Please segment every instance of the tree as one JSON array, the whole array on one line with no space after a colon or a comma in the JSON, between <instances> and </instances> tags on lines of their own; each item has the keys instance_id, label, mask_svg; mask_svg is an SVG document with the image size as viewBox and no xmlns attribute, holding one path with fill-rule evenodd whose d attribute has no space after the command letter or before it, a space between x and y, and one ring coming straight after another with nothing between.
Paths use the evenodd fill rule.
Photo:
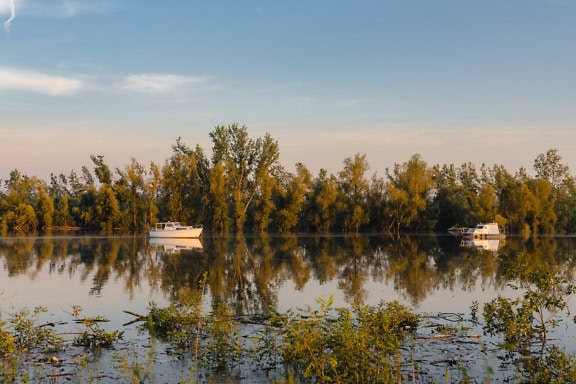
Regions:
<instances>
[{"instance_id":1,"label":"tree","mask_svg":"<svg viewBox=\"0 0 576 384\"><path fill-rule=\"evenodd\" d=\"M561 163L562 158L556 149L550 149L544 154L539 154L534 161L534 169L536 173L536 178L546 180L552 185L555 203L556 229L559 232L567 232L571 233L576 231L576 182L567 165Z\"/></svg>"},{"instance_id":2,"label":"tree","mask_svg":"<svg viewBox=\"0 0 576 384\"><path fill-rule=\"evenodd\" d=\"M277 176L281 171L279 164L279 150L278 143L273 139L269 133L266 133L264 137L256 140L256 147L260 150L255 169L255 180L254 180L256 192L255 201L255 212L254 217L255 223L255 227L258 231L263 232L267 230L272 219L271 215L275 208L274 202L272 199L273 191L278 188Z\"/></svg>"},{"instance_id":3,"label":"tree","mask_svg":"<svg viewBox=\"0 0 576 384\"><path fill-rule=\"evenodd\" d=\"M375 230L383 230L384 228L385 217L384 213L386 201L386 182L382 177L378 177L377 173L374 173L371 180L368 192L367 201L369 212L368 211L370 225Z\"/></svg>"},{"instance_id":4,"label":"tree","mask_svg":"<svg viewBox=\"0 0 576 384\"><path fill-rule=\"evenodd\" d=\"M327 233L334 229L337 219L337 215L342 206L339 193L340 194L337 178L333 175L328 176L326 170L321 169L318 176L313 183L313 194L310 214L313 228L320 233Z\"/></svg>"},{"instance_id":5,"label":"tree","mask_svg":"<svg viewBox=\"0 0 576 384\"><path fill-rule=\"evenodd\" d=\"M114 187L116 193L120 198L120 203L122 215L125 219L127 226L133 230L138 230L143 227L145 210L143 194L144 190L144 179L146 175L144 167L132 157L130 165L126 166L123 170L117 169L119 179L115 182Z\"/></svg>"},{"instance_id":6,"label":"tree","mask_svg":"<svg viewBox=\"0 0 576 384\"><path fill-rule=\"evenodd\" d=\"M218 162L213 167L210 175L209 184L209 204L211 219L210 218L211 228L213 231L223 233L228 231L230 226L230 221L228 201L229 195L226 183L225 172L222 162Z\"/></svg>"},{"instance_id":7,"label":"tree","mask_svg":"<svg viewBox=\"0 0 576 384\"><path fill-rule=\"evenodd\" d=\"M247 210L255 194L255 189L253 179L253 173L255 168L257 156L257 145L255 141L249 138L246 126L239 127L236 123L227 127L222 126L218 126L210 133L213 143L213 164L222 162L225 172L228 187L230 188L232 200L232 207L231 211L236 229L242 231L245 223Z\"/></svg>"},{"instance_id":8,"label":"tree","mask_svg":"<svg viewBox=\"0 0 576 384\"><path fill-rule=\"evenodd\" d=\"M7 229L19 232L31 232L38 229L38 218L36 214L36 208L38 205L39 192L47 189L46 183L35 177L30 177L23 175L17 170L13 170L10 174L9 179L5 181L6 192L4 197L0 202L0 213L3 214Z\"/></svg>"},{"instance_id":9,"label":"tree","mask_svg":"<svg viewBox=\"0 0 576 384\"><path fill-rule=\"evenodd\" d=\"M49 230L52 226L53 217L55 209L54 208L54 201L43 188L40 188L38 192L37 205L37 209L38 227L44 231Z\"/></svg>"},{"instance_id":10,"label":"tree","mask_svg":"<svg viewBox=\"0 0 576 384\"><path fill-rule=\"evenodd\" d=\"M94 172L99 182L102 184L110 186L112 182L112 174L109 167L104 163L104 156L100 155L91 155L90 157L95 166L94 168Z\"/></svg>"},{"instance_id":11,"label":"tree","mask_svg":"<svg viewBox=\"0 0 576 384\"><path fill-rule=\"evenodd\" d=\"M209 178L207 167L207 161L201 148L198 145L195 150L189 148L178 138L176 144L172 146L173 154L166 162L162 169L161 190L160 194L164 211L161 211L161 215L173 221L182 221L189 224L204 221L204 207L205 203L203 197L205 196Z\"/></svg>"},{"instance_id":12,"label":"tree","mask_svg":"<svg viewBox=\"0 0 576 384\"><path fill-rule=\"evenodd\" d=\"M153 162L151 162L147 176L144 181L142 198L144 199L144 205L145 211L143 219L144 226L148 226L152 224L156 221L159 210L156 203L156 199L161 185L161 172L159 166Z\"/></svg>"},{"instance_id":13,"label":"tree","mask_svg":"<svg viewBox=\"0 0 576 384\"><path fill-rule=\"evenodd\" d=\"M416 223L419 216L426 209L429 199L433 184L432 173L425 162L421 159L419 153L412 156L410 160L401 165L395 164L393 172L386 171L389 180L387 184L388 197L387 206L387 214L389 222L389 230L396 226L396 233L399 234L402 228L409 229L414 229L414 224Z\"/></svg>"},{"instance_id":14,"label":"tree","mask_svg":"<svg viewBox=\"0 0 576 384\"><path fill-rule=\"evenodd\" d=\"M312 177L310 171L301 163L296 163L296 172L294 175L290 174L287 181L282 189L281 197L277 204L278 209L277 216L277 227L279 232L290 232L297 226L300 220L306 196L310 193L312 185Z\"/></svg>"},{"instance_id":15,"label":"tree","mask_svg":"<svg viewBox=\"0 0 576 384\"><path fill-rule=\"evenodd\" d=\"M85 192L81 194L79 201L78 207L72 212L77 211L79 216L79 221L84 229L91 230L95 230L99 228L99 224L97 220L98 219L96 207L97 201L97 189L92 184Z\"/></svg>"},{"instance_id":16,"label":"tree","mask_svg":"<svg viewBox=\"0 0 576 384\"><path fill-rule=\"evenodd\" d=\"M534 197L533 203L534 203L532 212L528 219L531 224L533 233L539 233L550 234L554 233L555 227L557 220L555 209L556 199L553 192L553 186L548 180L540 179L531 179L526 182L528 187Z\"/></svg>"},{"instance_id":17,"label":"tree","mask_svg":"<svg viewBox=\"0 0 576 384\"><path fill-rule=\"evenodd\" d=\"M102 185L96 197L96 213L95 222L99 224L100 229L105 232L112 232L121 215L118 202L111 187L107 185Z\"/></svg>"},{"instance_id":18,"label":"tree","mask_svg":"<svg viewBox=\"0 0 576 384\"><path fill-rule=\"evenodd\" d=\"M557 149L550 149L544 154L539 154L534 161L534 169L536 173L536 177L539 178L548 180L552 185L555 190L559 190L567 181L571 179L569 167L566 165L561 163L562 158L559 154Z\"/></svg>"},{"instance_id":19,"label":"tree","mask_svg":"<svg viewBox=\"0 0 576 384\"><path fill-rule=\"evenodd\" d=\"M359 233L360 226L368 222L367 194L369 187L368 181L365 177L365 173L369 170L369 166L365 155L356 154L353 158L349 157L344 160L344 168L339 174L340 186L343 194L345 207L344 210L344 231Z\"/></svg>"},{"instance_id":20,"label":"tree","mask_svg":"<svg viewBox=\"0 0 576 384\"><path fill-rule=\"evenodd\" d=\"M66 228L72 224L72 219L69 212L69 199L68 195L64 195L57 201L54 216L54 224L57 226Z\"/></svg>"},{"instance_id":21,"label":"tree","mask_svg":"<svg viewBox=\"0 0 576 384\"><path fill-rule=\"evenodd\" d=\"M461 168L457 169L453 164L445 165L441 166L437 165L432 168L433 178L436 185L436 192L431 206L429 211L431 218L435 218L437 228L446 229L454 225L458 225L465 226L474 222L472 217L473 209L473 205L479 198L467 188L474 188L474 184L469 182L471 174L470 172L471 168L467 166L463 172Z\"/></svg>"},{"instance_id":22,"label":"tree","mask_svg":"<svg viewBox=\"0 0 576 384\"><path fill-rule=\"evenodd\" d=\"M268 134L256 140L250 138L246 126L239 127L237 123L226 127L218 126L209 134L213 143L212 165L222 163L227 188L232 201L230 210L236 230L242 231L246 222L248 212L255 200L259 200L259 206L263 209L259 217L260 227L267 227L272 209L270 203L271 189L276 182L269 177L275 178L281 169L278 162L279 156L278 143Z\"/></svg>"}]
</instances>

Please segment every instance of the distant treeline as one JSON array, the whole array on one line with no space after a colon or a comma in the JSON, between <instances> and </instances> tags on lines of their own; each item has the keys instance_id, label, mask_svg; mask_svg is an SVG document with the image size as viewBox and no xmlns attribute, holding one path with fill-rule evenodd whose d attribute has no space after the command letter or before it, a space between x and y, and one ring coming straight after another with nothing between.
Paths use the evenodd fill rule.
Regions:
<instances>
[{"instance_id":1,"label":"distant treeline","mask_svg":"<svg viewBox=\"0 0 576 384\"><path fill-rule=\"evenodd\" d=\"M343 159L343 169L334 175L322 169L315 177L302 163L296 163L295 172L288 172L279 162L279 144L270 134L255 139L250 137L246 126L233 125L217 126L209 135L212 142L212 155L209 159L200 145L190 148L178 138L172 147L173 153L162 165L152 162L147 168L134 159L123 168L110 169L102 155L91 155L92 167L82 166L79 173L52 175L48 182L13 170L7 180L0 180L0 232L32 232L76 228L91 231L116 231L137 232L145 230L157 221L178 221L188 224L202 224L210 231L349 233L366 232L387 232L391 233L444 231L452 225L470 226L480 222L496 222L510 233L529 234L576 233L576 182L555 148L535 157L533 178L522 168L513 175L501 165L476 167L473 163L435 165L430 167L417 153L404 163L397 163L382 176L371 174L365 153Z\"/></svg>"}]
</instances>

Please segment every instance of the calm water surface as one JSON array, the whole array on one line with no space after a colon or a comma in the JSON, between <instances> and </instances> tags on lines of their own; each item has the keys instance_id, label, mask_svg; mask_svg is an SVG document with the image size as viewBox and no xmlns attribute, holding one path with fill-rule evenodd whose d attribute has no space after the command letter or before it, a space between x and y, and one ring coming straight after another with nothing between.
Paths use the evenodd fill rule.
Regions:
<instances>
[{"instance_id":1,"label":"calm water surface","mask_svg":"<svg viewBox=\"0 0 576 384\"><path fill-rule=\"evenodd\" d=\"M337 307L348 306L355 302L377 304L381 301L399 300L419 313L469 313L473 301L481 305L501 294L512 298L519 293L509 288L502 272L506 262L522 256L532 264L557 264L569 276L574 277L576 265L576 237L548 237L525 239L510 237L503 241L463 244L459 238L451 236L324 236L284 235L215 237L206 232L200 240L188 241L148 239L144 236L92 236L79 234L32 237L0 237L0 309L3 319L18 309L40 305L47 307L50 321L71 321L71 308L75 305L82 305L84 316L103 316L111 320L105 328L120 329L135 336L135 329L123 325L135 319L123 310L145 314L151 301L163 306L175 301L181 293L195 289L204 274L208 276L205 303L208 310L213 303L227 302L238 315L264 314L273 309L281 312L309 305L315 307L317 298L333 296ZM561 335L562 343L575 350L576 329L567 312ZM572 315L576 313L576 298L569 301Z\"/></svg>"}]
</instances>

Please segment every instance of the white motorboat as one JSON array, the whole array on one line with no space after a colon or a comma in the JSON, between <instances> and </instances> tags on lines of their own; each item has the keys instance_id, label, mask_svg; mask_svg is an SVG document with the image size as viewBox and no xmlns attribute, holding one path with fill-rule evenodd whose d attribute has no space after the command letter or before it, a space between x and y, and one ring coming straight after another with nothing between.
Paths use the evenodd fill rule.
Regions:
<instances>
[{"instance_id":1,"label":"white motorboat","mask_svg":"<svg viewBox=\"0 0 576 384\"><path fill-rule=\"evenodd\" d=\"M185 226L180 224L180 222L158 222L149 232L149 238L199 238L203 230L203 226Z\"/></svg>"},{"instance_id":2,"label":"white motorboat","mask_svg":"<svg viewBox=\"0 0 576 384\"><path fill-rule=\"evenodd\" d=\"M470 228L462 234L463 238L474 239L490 239L503 238L504 236L500 231L497 223L489 223L485 224L479 224L472 228Z\"/></svg>"}]
</instances>

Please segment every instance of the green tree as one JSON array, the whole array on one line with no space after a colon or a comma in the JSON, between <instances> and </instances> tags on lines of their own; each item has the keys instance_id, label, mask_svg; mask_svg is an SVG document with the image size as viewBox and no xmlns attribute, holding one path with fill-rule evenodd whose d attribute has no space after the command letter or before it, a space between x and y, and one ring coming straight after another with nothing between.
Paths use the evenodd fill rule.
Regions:
<instances>
[{"instance_id":1,"label":"green tree","mask_svg":"<svg viewBox=\"0 0 576 384\"><path fill-rule=\"evenodd\" d=\"M87 190L80 195L78 206L72 211L78 213L79 218L79 222L84 229L91 230L96 230L100 228L99 223L97 220L98 218L96 207L97 203L97 198L98 192L95 186L90 185Z\"/></svg>"},{"instance_id":2,"label":"green tree","mask_svg":"<svg viewBox=\"0 0 576 384\"><path fill-rule=\"evenodd\" d=\"M211 219L210 220L212 230L216 232L224 233L229 231L231 219L229 215L229 207L228 203L229 193L226 183L225 171L222 162L218 162L213 167L210 175L209 184L209 203Z\"/></svg>"},{"instance_id":3,"label":"green tree","mask_svg":"<svg viewBox=\"0 0 576 384\"><path fill-rule=\"evenodd\" d=\"M554 199L555 203L556 231L562 233L572 233L576 231L576 182L574 178L570 173L568 165L562 163L562 158L556 149L550 149L544 154L539 154L534 161L534 169L536 173L536 178L546 180L552 185Z\"/></svg>"},{"instance_id":4,"label":"green tree","mask_svg":"<svg viewBox=\"0 0 576 384\"><path fill-rule=\"evenodd\" d=\"M534 168L537 178L548 180L552 185L553 189L556 191L560 190L565 183L572 179L569 168L567 165L561 163L562 158L556 149L550 149L544 154L539 154L534 161Z\"/></svg>"},{"instance_id":5,"label":"green tree","mask_svg":"<svg viewBox=\"0 0 576 384\"><path fill-rule=\"evenodd\" d=\"M145 201L143 196L144 190L144 181L146 174L144 167L132 157L130 165L126 166L123 170L119 169L117 171L119 178L114 185L114 190L119 199L121 214L124 219L126 229L138 230L144 227L144 218L146 206L144 205Z\"/></svg>"},{"instance_id":6,"label":"green tree","mask_svg":"<svg viewBox=\"0 0 576 384\"><path fill-rule=\"evenodd\" d=\"M38 227L44 231L49 230L52 226L54 211L54 201L43 188L40 188L38 192L36 215L38 219Z\"/></svg>"},{"instance_id":7,"label":"green tree","mask_svg":"<svg viewBox=\"0 0 576 384\"><path fill-rule=\"evenodd\" d=\"M278 177L282 170L279 164L279 157L280 153L278 144L268 132L264 137L257 139L256 144L258 155L255 171L255 178L254 182L256 191L255 198L255 210L254 217L256 230L262 232L267 230L272 220L271 216L276 207L272 198L274 190L278 188Z\"/></svg>"},{"instance_id":8,"label":"green tree","mask_svg":"<svg viewBox=\"0 0 576 384\"><path fill-rule=\"evenodd\" d=\"M143 221L145 226L152 225L157 219L159 209L156 203L156 199L161 185L161 172L159 166L153 162L151 162L147 176L149 176L144 180L142 197L145 211Z\"/></svg>"},{"instance_id":9,"label":"green tree","mask_svg":"<svg viewBox=\"0 0 576 384\"><path fill-rule=\"evenodd\" d=\"M437 165L432 168L433 177L437 190L429 211L429 217L437 220L435 224L437 228L445 230L454 225L466 226L474 222L473 215L473 205L478 198L475 194L464 186L463 180L468 180L467 176L459 179L459 175L470 174L465 171L461 172L462 168L458 169L452 164L441 166ZM466 183L469 188L474 184ZM469 170L469 167L465 169Z\"/></svg>"},{"instance_id":10,"label":"green tree","mask_svg":"<svg viewBox=\"0 0 576 384\"><path fill-rule=\"evenodd\" d=\"M83 223L81 206L82 197L88 190L92 185L93 187L93 182L90 184L85 183L86 178L83 176L87 174L91 177L90 172L86 167L81 168L87 172L80 177L75 171L71 171L67 179L68 193L69 200L68 203L70 215L73 223L81 224Z\"/></svg>"},{"instance_id":11,"label":"green tree","mask_svg":"<svg viewBox=\"0 0 576 384\"><path fill-rule=\"evenodd\" d=\"M272 199L274 191L277 187L276 179L267 174L262 174L259 178L259 186L254 205L254 227L256 231L261 232L267 231L272 220L272 216L271 215L275 208L275 205Z\"/></svg>"},{"instance_id":12,"label":"green tree","mask_svg":"<svg viewBox=\"0 0 576 384\"><path fill-rule=\"evenodd\" d=\"M266 229L269 223L269 216L273 209L270 200L271 194L274 187L276 178L281 169L278 161L279 153L277 142L267 133L264 138L251 139L245 126L239 127L237 123L227 126L218 126L209 134L213 142L212 161L213 166L221 162L223 168L227 187L231 198L231 213L236 230L242 231L248 218L248 213L254 201L259 201L259 207L261 211L258 218L260 229Z\"/></svg>"},{"instance_id":13,"label":"green tree","mask_svg":"<svg viewBox=\"0 0 576 384\"><path fill-rule=\"evenodd\" d=\"M188 224L194 223L203 222L204 218L205 203L204 198L208 186L209 178L207 161L202 149L198 146L193 150L188 147L178 138L176 144L172 146L173 154L166 162L162 170L161 189L160 193L162 202L160 214L173 221L182 221Z\"/></svg>"},{"instance_id":14,"label":"green tree","mask_svg":"<svg viewBox=\"0 0 576 384\"><path fill-rule=\"evenodd\" d=\"M296 163L296 173L288 176L281 191L281 196L277 204L278 208L277 217L277 227L280 232L289 232L295 229L299 223L304 207L303 207L306 197L310 194L312 186L312 176L309 170L301 163Z\"/></svg>"},{"instance_id":15,"label":"green tree","mask_svg":"<svg viewBox=\"0 0 576 384\"><path fill-rule=\"evenodd\" d=\"M120 218L121 214L118 201L111 187L107 185L102 185L96 197L96 215L95 220L99 225L100 229L105 232L112 232Z\"/></svg>"},{"instance_id":16,"label":"green tree","mask_svg":"<svg viewBox=\"0 0 576 384\"><path fill-rule=\"evenodd\" d=\"M493 183L497 197L498 203L498 210L500 219L499 226L505 218L507 227L511 232L529 235L532 231L531 223L536 214L537 206L537 199L532 192L526 183L527 178L522 171L515 176L511 175L502 165L492 167L492 171Z\"/></svg>"},{"instance_id":17,"label":"green tree","mask_svg":"<svg viewBox=\"0 0 576 384\"><path fill-rule=\"evenodd\" d=\"M335 228L337 221L337 215L341 207L341 202L339 198L340 194L337 178L333 175L328 176L326 170L321 169L318 176L313 180L313 191L312 202L309 213L313 228L320 233L328 233Z\"/></svg>"},{"instance_id":18,"label":"green tree","mask_svg":"<svg viewBox=\"0 0 576 384\"><path fill-rule=\"evenodd\" d=\"M370 227L375 230L379 231L385 229L385 219L386 189L386 183L383 177L378 177L377 173L374 173L371 179L367 196L367 201L369 212L368 211Z\"/></svg>"},{"instance_id":19,"label":"green tree","mask_svg":"<svg viewBox=\"0 0 576 384\"><path fill-rule=\"evenodd\" d=\"M61 227L67 227L73 224L72 219L69 212L69 199L68 195L64 195L57 201L54 216L54 225Z\"/></svg>"},{"instance_id":20,"label":"green tree","mask_svg":"<svg viewBox=\"0 0 576 384\"><path fill-rule=\"evenodd\" d=\"M565 186L561 193L556 193L555 203L556 225L555 232L560 233L576 233L576 183L574 180L570 180Z\"/></svg>"},{"instance_id":21,"label":"green tree","mask_svg":"<svg viewBox=\"0 0 576 384\"><path fill-rule=\"evenodd\" d=\"M428 168L426 163L422 160L419 154L412 156L410 160L401 165L396 163L392 172L387 169L386 171L389 180L387 184L388 197L387 206L387 213L389 224L389 232L393 227L398 235L402 229L416 229L415 226L418 222L419 215L424 212L427 207L433 185L432 171Z\"/></svg>"},{"instance_id":22,"label":"green tree","mask_svg":"<svg viewBox=\"0 0 576 384\"><path fill-rule=\"evenodd\" d=\"M344 202L344 218L343 222L344 226L344 231L358 233L361 225L366 224L369 218L368 214L367 197L369 187L369 183L365 176L369 168L366 158L366 154L356 154L353 158L349 157L344 160L344 169L339 173L340 187L341 188Z\"/></svg>"},{"instance_id":23,"label":"green tree","mask_svg":"<svg viewBox=\"0 0 576 384\"><path fill-rule=\"evenodd\" d=\"M45 191L47 188L46 183L35 177L30 177L23 175L17 170L13 170L10 174L9 179L5 181L5 186L6 192L3 199L0 202L0 214L4 217L3 222L5 222L7 230L19 232L32 232L38 230L38 218L36 212L36 208L38 205L38 197L39 191Z\"/></svg>"},{"instance_id":24,"label":"green tree","mask_svg":"<svg viewBox=\"0 0 576 384\"><path fill-rule=\"evenodd\" d=\"M104 162L104 156L100 155L91 155L90 157L94 165L94 172L99 182L102 184L110 186L112 183L112 174L110 168Z\"/></svg>"},{"instance_id":25,"label":"green tree","mask_svg":"<svg viewBox=\"0 0 576 384\"><path fill-rule=\"evenodd\" d=\"M213 148L212 163L215 164L222 162L225 172L226 178L226 183L231 193L232 202L231 211L236 229L240 231L243 230L248 208L255 194L255 187L253 177L257 159L257 145L255 141L249 138L246 126L239 127L236 123L226 127L222 126L218 126L209 134L213 142Z\"/></svg>"},{"instance_id":26,"label":"green tree","mask_svg":"<svg viewBox=\"0 0 576 384\"><path fill-rule=\"evenodd\" d=\"M528 220L531 225L533 233L537 233L550 234L554 233L555 227L557 220L555 209L556 199L553 192L553 186L548 180L540 179L527 179L527 185L533 196L533 208Z\"/></svg>"}]
</instances>

